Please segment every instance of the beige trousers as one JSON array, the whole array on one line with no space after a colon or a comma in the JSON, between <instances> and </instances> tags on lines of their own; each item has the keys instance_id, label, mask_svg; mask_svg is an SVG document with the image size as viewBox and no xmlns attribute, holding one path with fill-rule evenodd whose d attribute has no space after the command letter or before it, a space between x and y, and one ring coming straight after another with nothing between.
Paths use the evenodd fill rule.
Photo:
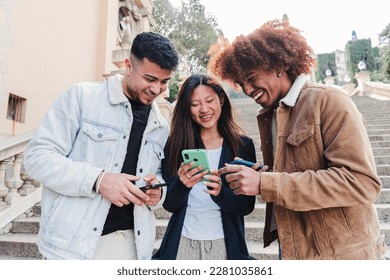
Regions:
<instances>
[{"instance_id":1,"label":"beige trousers","mask_svg":"<svg viewBox=\"0 0 390 280\"><path fill-rule=\"evenodd\" d=\"M93 259L98 260L136 260L137 256L135 242L134 230L126 230L122 231L118 231L105 235L101 236L96 250L94 254Z\"/></svg>"}]
</instances>

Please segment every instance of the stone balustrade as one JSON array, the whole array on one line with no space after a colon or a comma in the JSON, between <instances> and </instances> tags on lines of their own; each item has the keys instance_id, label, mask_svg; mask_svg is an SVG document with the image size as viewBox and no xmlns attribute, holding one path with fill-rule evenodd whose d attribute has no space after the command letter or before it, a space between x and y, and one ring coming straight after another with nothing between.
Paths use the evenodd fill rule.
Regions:
<instances>
[{"instance_id":1,"label":"stone balustrade","mask_svg":"<svg viewBox=\"0 0 390 280\"><path fill-rule=\"evenodd\" d=\"M23 153L34 132L29 132L0 141L0 234L6 233L8 228L10 228L10 223L16 218L23 215L37 203L40 201L41 195L41 187L39 182L37 182L30 178L23 168Z\"/></svg>"},{"instance_id":2,"label":"stone balustrade","mask_svg":"<svg viewBox=\"0 0 390 280\"><path fill-rule=\"evenodd\" d=\"M390 99L390 84L387 84L378 82L374 82L368 81L369 82L365 82L365 86L364 88L366 92L368 92Z\"/></svg>"}]
</instances>

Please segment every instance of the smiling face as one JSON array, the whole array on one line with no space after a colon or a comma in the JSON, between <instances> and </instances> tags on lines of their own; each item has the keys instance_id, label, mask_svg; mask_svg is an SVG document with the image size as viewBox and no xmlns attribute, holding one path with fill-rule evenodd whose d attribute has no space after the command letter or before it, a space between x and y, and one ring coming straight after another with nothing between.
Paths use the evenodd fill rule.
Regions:
<instances>
[{"instance_id":1,"label":"smiling face","mask_svg":"<svg viewBox=\"0 0 390 280\"><path fill-rule=\"evenodd\" d=\"M268 108L278 104L279 100L280 100L286 96L292 84L290 80L285 72L281 72L279 77L275 71L267 71L260 69L255 69L250 71L243 77L243 81L239 83L243 90L246 95L254 99L256 103L260 104L263 108Z\"/></svg>"},{"instance_id":2,"label":"smiling face","mask_svg":"<svg viewBox=\"0 0 390 280\"><path fill-rule=\"evenodd\" d=\"M198 85L194 90L191 97L191 116L192 120L196 123L203 129L213 130L217 130L217 124L219 119L221 115L223 100L219 98L218 94L214 91L211 87L203 85Z\"/></svg>"},{"instance_id":3,"label":"smiling face","mask_svg":"<svg viewBox=\"0 0 390 280\"><path fill-rule=\"evenodd\" d=\"M141 61L133 57L125 60L126 68L126 72L122 82L124 93L131 99L145 105L149 105L163 92L167 89L169 79L170 80L172 71L163 69L157 64L152 62L145 58Z\"/></svg>"}]
</instances>

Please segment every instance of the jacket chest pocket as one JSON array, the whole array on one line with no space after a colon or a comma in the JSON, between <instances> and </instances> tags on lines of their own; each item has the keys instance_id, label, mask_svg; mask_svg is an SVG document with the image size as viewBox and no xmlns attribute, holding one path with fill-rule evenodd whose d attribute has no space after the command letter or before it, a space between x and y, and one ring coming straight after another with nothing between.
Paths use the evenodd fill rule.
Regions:
<instances>
[{"instance_id":1,"label":"jacket chest pocket","mask_svg":"<svg viewBox=\"0 0 390 280\"><path fill-rule=\"evenodd\" d=\"M313 169L313 156L314 142L313 144L314 126L310 126L308 127L298 128L291 133L287 138L286 153L287 153L286 157L289 166L295 166L295 170L290 170L298 172Z\"/></svg>"},{"instance_id":2,"label":"jacket chest pocket","mask_svg":"<svg viewBox=\"0 0 390 280\"><path fill-rule=\"evenodd\" d=\"M97 167L105 168L111 164L114 158L116 151L118 143L118 139L120 135L119 131L114 130L113 128L89 123L83 123L81 131L82 143L82 148L81 152L84 156L84 160L92 164Z\"/></svg>"},{"instance_id":3,"label":"jacket chest pocket","mask_svg":"<svg viewBox=\"0 0 390 280\"><path fill-rule=\"evenodd\" d=\"M165 157L164 152L164 148L161 143L150 139L145 141L145 146L143 149L143 155L140 155L138 165L142 166L142 168L147 170L148 173L156 173L159 168L160 168L161 160Z\"/></svg>"}]
</instances>

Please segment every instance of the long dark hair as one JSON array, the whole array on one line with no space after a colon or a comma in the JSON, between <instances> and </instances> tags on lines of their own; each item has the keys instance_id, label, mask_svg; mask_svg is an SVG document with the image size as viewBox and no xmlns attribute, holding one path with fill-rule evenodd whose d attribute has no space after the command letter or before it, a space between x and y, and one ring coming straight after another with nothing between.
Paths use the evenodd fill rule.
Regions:
<instances>
[{"instance_id":1,"label":"long dark hair","mask_svg":"<svg viewBox=\"0 0 390 280\"><path fill-rule=\"evenodd\" d=\"M238 156L241 148L245 146L240 136L244 134L243 130L240 128L235 119L232 106L226 93L220 84L208 75L202 74L194 74L187 78L181 87L177 97L177 102L174 109L171 124L171 130L167 145L169 152L169 171L171 175L176 176L179 167L182 161L181 155L181 151L185 149L206 148L201 138L199 125L192 120L191 113L191 97L195 88L201 85L207 86L211 88L218 94L219 98L224 100L221 110L221 115L217 123L218 131L229 145L233 151L234 156Z\"/></svg>"}]
</instances>

